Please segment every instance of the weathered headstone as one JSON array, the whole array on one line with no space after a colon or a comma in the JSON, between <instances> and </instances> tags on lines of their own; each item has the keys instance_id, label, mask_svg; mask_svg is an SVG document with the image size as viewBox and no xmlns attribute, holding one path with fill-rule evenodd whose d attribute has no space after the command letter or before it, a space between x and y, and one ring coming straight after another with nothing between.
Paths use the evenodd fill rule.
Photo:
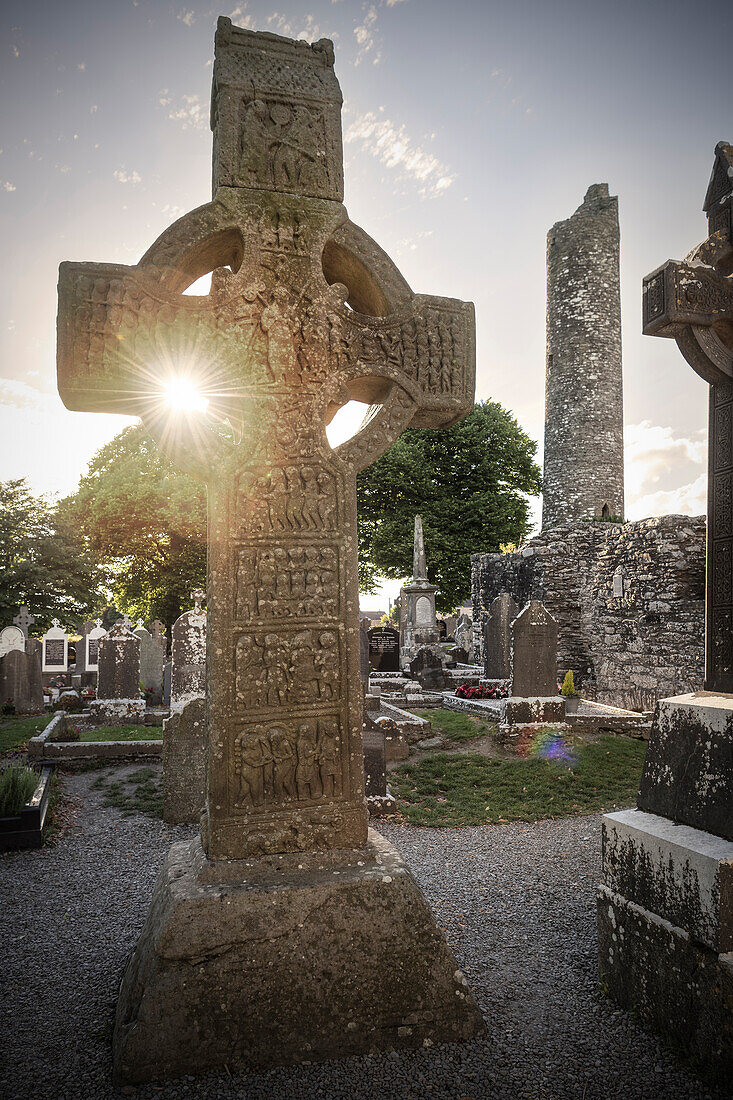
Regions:
<instances>
[{"instance_id":1,"label":"weathered headstone","mask_svg":"<svg viewBox=\"0 0 733 1100\"><path fill-rule=\"evenodd\" d=\"M512 649L512 695L523 698L536 697L556 697L558 693L557 686L557 623L540 601L531 600L511 623Z\"/></svg>"},{"instance_id":2,"label":"weathered headstone","mask_svg":"<svg viewBox=\"0 0 733 1100\"><path fill-rule=\"evenodd\" d=\"M140 640L120 619L99 642L98 663L97 698L89 706L94 719L113 724L117 722L140 722L144 716L145 700L140 698Z\"/></svg>"},{"instance_id":3,"label":"weathered headstone","mask_svg":"<svg viewBox=\"0 0 733 1100\"><path fill-rule=\"evenodd\" d=\"M30 627L37 620L29 611L26 605L21 605L18 615L13 618L13 623L20 628L26 638L30 638Z\"/></svg>"},{"instance_id":4,"label":"weathered headstone","mask_svg":"<svg viewBox=\"0 0 733 1100\"><path fill-rule=\"evenodd\" d=\"M440 691L446 688L447 680L441 659L432 649L427 647L419 649L416 656L410 661L409 670L412 679L418 681L422 688L429 691Z\"/></svg>"},{"instance_id":5,"label":"weathered headstone","mask_svg":"<svg viewBox=\"0 0 733 1100\"><path fill-rule=\"evenodd\" d=\"M76 676L86 673L87 639L89 634L94 627L94 621L84 621L79 630L80 637L75 646L74 672Z\"/></svg>"},{"instance_id":6,"label":"weathered headstone","mask_svg":"<svg viewBox=\"0 0 733 1100\"><path fill-rule=\"evenodd\" d=\"M424 900L396 850L366 828L357 606L356 476L408 426L442 427L464 416L473 403L474 333L472 307L458 301L414 296L385 254L351 222L342 204L341 94L333 69L333 46L325 39L313 45L240 29L222 18L217 29L213 100L215 198L168 229L137 266L63 264L60 278L59 387L67 406L138 414L176 460L205 480L208 488L207 696L209 733L208 792L200 843L174 845L158 885L142 937L122 980L114 1042L117 1078L141 1080L224 1065L281 1063L473 1035L482 1028L479 1012ZM196 350L213 420L197 415L173 423L151 402L156 364L161 363L160 386L177 347ZM382 406L361 432L333 451L325 435L326 417L350 396ZM198 301L181 292L213 266L212 293ZM349 1009L342 1009L342 974L333 961L348 955ZM217 432L215 419L227 419L231 434ZM317 551L311 570L299 554ZM318 914L311 920L293 920L297 912ZM374 959L389 959L389 977Z\"/></svg>"},{"instance_id":7,"label":"weathered headstone","mask_svg":"<svg viewBox=\"0 0 733 1100\"><path fill-rule=\"evenodd\" d=\"M163 819L171 823L198 822L205 805L206 797L206 772L208 749L208 729L205 698L190 700L179 713L172 714L163 724Z\"/></svg>"},{"instance_id":8,"label":"weathered headstone","mask_svg":"<svg viewBox=\"0 0 733 1100\"><path fill-rule=\"evenodd\" d=\"M4 627L0 634L0 657L12 651L25 652L25 636L21 628L16 625Z\"/></svg>"},{"instance_id":9,"label":"weathered headstone","mask_svg":"<svg viewBox=\"0 0 733 1100\"><path fill-rule=\"evenodd\" d=\"M98 618L86 636L86 647L85 664L87 673L98 674L99 668L99 649L101 640L106 636L107 632L102 625L102 620Z\"/></svg>"},{"instance_id":10,"label":"weathered headstone","mask_svg":"<svg viewBox=\"0 0 733 1100\"><path fill-rule=\"evenodd\" d=\"M509 679L511 675L511 624L519 613L519 608L509 593L502 593L492 601L489 612L484 621L483 627L484 671L487 679Z\"/></svg>"},{"instance_id":11,"label":"weathered headstone","mask_svg":"<svg viewBox=\"0 0 733 1100\"><path fill-rule=\"evenodd\" d=\"M399 671L399 650L400 636L398 631L391 627L385 625L371 629L368 633L368 646L369 662L372 670L376 672Z\"/></svg>"},{"instance_id":12,"label":"weathered headstone","mask_svg":"<svg viewBox=\"0 0 733 1100\"><path fill-rule=\"evenodd\" d=\"M200 589L191 593L195 605L193 610L183 613L172 626L170 711L181 711L188 702L205 695L206 689L206 650L207 616L201 605L205 595ZM252 652L253 660L257 659L257 652L253 647Z\"/></svg>"},{"instance_id":13,"label":"weathered headstone","mask_svg":"<svg viewBox=\"0 0 733 1100\"><path fill-rule=\"evenodd\" d=\"M24 650L13 649L0 657L0 704L13 703L16 714L34 714L43 712L44 704L40 662L40 644L33 639L27 639Z\"/></svg>"},{"instance_id":14,"label":"weathered headstone","mask_svg":"<svg viewBox=\"0 0 733 1100\"><path fill-rule=\"evenodd\" d=\"M733 145L721 141L716 147L713 169L704 205L708 220L708 238L681 263L670 261L644 280L643 314L645 334L674 338L688 363L709 385L709 414L705 690L659 701L653 721L636 809L603 816L603 882L598 891L599 964L603 985L615 1000L674 1038L728 1081L733 1077L733 919L733 456Z\"/></svg>"},{"instance_id":15,"label":"weathered headstone","mask_svg":"<svg viewBox=\"0 0 733 1100\"><path fill-rule=\"evenodd\" d=\"M163 672L163 697L162 702L165 707L170 707L171 695L172 663L170 659L165 662Z\"/></svg>"},{"instance_id":16,"label":"weathered headstone","mask_svg":"<svg viewBox=\"0 0 733 1100\"><path fill-rule=\"evenodd\" d=\"M157 706L162 703L163 687L163 669L166 653L165 640L159 630L154 635L145 628L140 619L133 633L140 639L140 683L146 694L146 700L149 706Z\"/></svg>"},{"instance_id":17,"label":"weathered headstone","mask_svg":"<svg viewBox=\"0 0 733 1100\"><path fill-rule=\"evenodd\" d=\"M54 618L52 622L52 626L44 635L42 641L43 648L42 661L42 672L49 674L66 673L68 666L68 636L66 630L62 628L58 619Z\"/></svg>"}]
</instances>

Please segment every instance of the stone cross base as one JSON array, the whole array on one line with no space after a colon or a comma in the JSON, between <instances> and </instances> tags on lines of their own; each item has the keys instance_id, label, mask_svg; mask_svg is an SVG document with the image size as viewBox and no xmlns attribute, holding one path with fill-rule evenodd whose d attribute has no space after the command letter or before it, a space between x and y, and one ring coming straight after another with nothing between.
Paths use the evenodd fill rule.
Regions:
<instances>
[{"instance_id":1,"label":"stone cross base","mask_svg":"<svg viewBox=\"0 0 733 1100\"><path fill-rule=\"evenodd\" d=\"M600 980L609 996L626 1009L634 1009L650 1027L673 1037L726 1081L733 1073L733 842L644 811L630 810L603 816L603 883L597 888Z\"/></svg>"},{"instance_id":2,"label":"stone cross base","mask_svg":"<svg viewBox=\"0 0 733 1100\"><path fill-rule=\"evenodd\" d=\"M512 697L506 700L502 724L508 726L538 724L556 724L565 722L566 710L565 699L561 697Z\"/></svg>"},{"instance_id":3,"label":"stone cross base","mask_svg":"<svg viewBox=\"0 0 733 1100\"><path fill-rule=\"evenodd\" d=\"M142 699L98 699L90 703L90 710L94 724L101 724L118 725L122 723L143 724L146 707L146 701Z\"/></svg>"},{"instance_id":4,"label":"stone cross base","mask_svg":"<svg viewBox=\"0 0 733 1100\"><path fill-rule=\"evenodd\" d=\"M144 930L124 973L117 1009L113 1046L116 1080L134 1083L221 1068L264 1067L468 1039L485 1031L480 1012L424 898L402 858L387 841L371 830L365 850L267 857L256 861L207 861L198 841L173 845L158 881Z\"/></svg>"}]
</instances>

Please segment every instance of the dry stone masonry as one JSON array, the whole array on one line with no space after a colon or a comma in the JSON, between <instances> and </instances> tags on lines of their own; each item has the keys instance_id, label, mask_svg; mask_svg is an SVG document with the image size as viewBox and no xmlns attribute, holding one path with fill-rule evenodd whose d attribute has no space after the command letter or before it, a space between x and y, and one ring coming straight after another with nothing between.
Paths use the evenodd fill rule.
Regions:
<instances>
[{"instance_id":1,"label":"dry stone masonry","mask_svg":"<svg viewBox=\"0 0 733 1100\"><path fill-rule=\"evenodd\" d=\"M582 204L569 219L556 223L547 234L547 354L542 526L546 529L593 516L622 519L624 514L623 414L618 202L604 183L590 186Z\"/></svg>"},{"instance_id":2,"label":"dry stone masonry","mask_svg":"<svg viewBox=\"0 0 733 1100\"><path fill-rule=\"evenodd\" d=\"M544 531L521 549L505 554L477 554L472 557L472 591L475 623L491 611L493 600L508 592L521 607L530 599L539 597L558 623L558 680L571 668L584 697L619 706L652 711L658 697L701 688L703 681L704 592L705 580L705 522L703 517L664 516L624 524L581 522Z\"/></svg>"},{"instance_id":3,"label":"dry stone masonry","mask_svg":"<svg viewBox=\"0 0 733 1100\"><path fill-rule=\"evenodd\" d=\"M200 842L174 845L161 875L144 930L123 978L113 1042L117 1078L137 1081L228 1065L267 1065L468 1037L482 1030L481 1016L418 888L395 849L367 829L363 763L356 532L356 474L388 448L405 427L448 427L472 408L475 370L473 306L456 300L414 295L385 253L350 220L342 204L341 97L330 40L310 44L236 28L223 17L217 27L213 77L214 199L168 228L137 265L63 264L60 271L58 361L60 393L69 408L138 414L176 461L206 482L208 497L207 665L208 779ZM210 414L172 423L158 394L166 381L164 365L196 347ZM333 451L324 435L328 415L351 398L382 406L359 434ZM182 291L213 267L212 292L203 299Z\"/></svg>"}]
</instances>

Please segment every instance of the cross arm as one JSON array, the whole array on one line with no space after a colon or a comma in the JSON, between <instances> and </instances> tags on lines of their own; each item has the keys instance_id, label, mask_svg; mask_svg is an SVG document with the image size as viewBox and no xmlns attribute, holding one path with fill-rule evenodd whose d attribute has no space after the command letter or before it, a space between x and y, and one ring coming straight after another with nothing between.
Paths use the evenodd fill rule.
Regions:
<instances>
[{"instance_id":1,"label":"cross arm","mask_svg":"<svg viewBox=\"0 0 733 1100\"><path fill-rule=\"evenodd\" d=\"M643 334L677 338L679 327L685 325L711 326L719 322L733 320L733 282L710 267L698 263L678 262L670 260L643 280Z\"/></svg>"}]
</instances>

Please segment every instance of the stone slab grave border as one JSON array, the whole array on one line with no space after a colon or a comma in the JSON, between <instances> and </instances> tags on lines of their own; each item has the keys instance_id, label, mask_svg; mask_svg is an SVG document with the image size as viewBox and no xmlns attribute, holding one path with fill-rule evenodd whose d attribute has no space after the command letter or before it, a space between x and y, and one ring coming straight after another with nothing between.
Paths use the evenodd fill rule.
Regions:
<instances>
[{"instance_id":1,"label":"stone slab grave border","mask_svg":"<svg viewBox=\"0 0 733 1100\"><path fill-rule=\"evenodd\" d=\"M41 847L43 839L42 835L49 803L52 769L49 764L42 769L37 786L31 798L17 815L0 817L0 851L20 850Z\"/></svg>"},{"instance_id":2,"label":"stone slab grave border","mask_svg":"<svg viewBox=\"0 0 733 1100\"><path fill-rule=\"evenodd\" d=\"M90 764L124 763L142 760L162 760L162 740L87 742L66 739L70 728L75 726L85 729L96 728L89 714L68 715L64 712L58 712L42 733L30 739L27 747L28 757L33 762L43 761L64 766L70 769L86 767ZM163 716L154 714L155 721L145 721L145 725L155 726L161 725Z\"/></svg>"}]
</instances>

